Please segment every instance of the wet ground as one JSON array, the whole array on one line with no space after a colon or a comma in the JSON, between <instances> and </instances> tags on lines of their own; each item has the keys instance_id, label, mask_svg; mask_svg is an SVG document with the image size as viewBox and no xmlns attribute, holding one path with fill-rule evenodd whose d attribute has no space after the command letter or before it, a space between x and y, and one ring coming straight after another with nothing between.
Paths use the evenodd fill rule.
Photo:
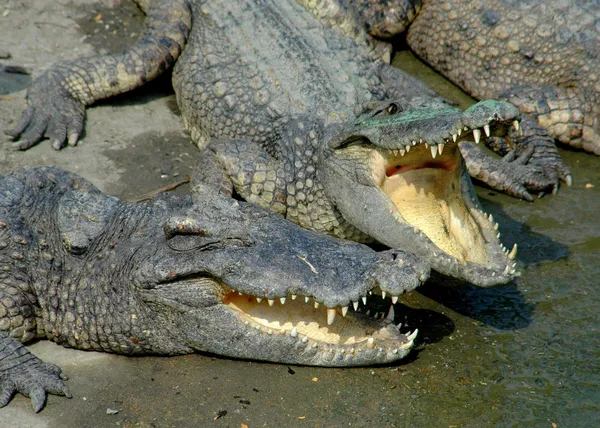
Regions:
<instances>
[{"instance_id":1,"label":"wet ground","mask_svg":"<svg viewBox=\"0 0 600 428\"><path fill-rule=\"evenodd\" d=\"M419 328L418 349L401 365L353 369L322 369L240 361L203 355L168 358L133 358L65 349L45 341L30 347L40 358L59 364L70 376L68 383L74 399L51 396L41 414L34 414L27 399L18 395L7 408L0 409L0 427L194 426L255 427L301 426L314 427L360 426L471 427L491 426L568 427L600 426L600 279L600 236L599 217L600 159L585 154L561 150L576 179L573 187L529 204L481 188L477 189L487 211L500 223L504 245L519 244L518 262L523 273L518 284L487 290L464 286L451 288L434 281L406 298L396 309L397 320ZM56 152L45 142L22 154L9 151L9 140L0 136L0 174L21 166L56 164L83 175L106 192L128 199L177 181L190 172L196 150L182 131L168 76L143 89L88 109L85 137L79 147ZM12 58L0 59L0 65L20 65L32 71L34 78L53 62L124 48L139 34L141 15L126 2L114 10L94 1L6 0L0 4L0 52L11 52ZM14 124L24 106L24 90L32 76L9 72L0 66L0 129ZM406 53L399 54L395 61L446 95L468 104L469 99Z\"/></svg>"}]
</instances>

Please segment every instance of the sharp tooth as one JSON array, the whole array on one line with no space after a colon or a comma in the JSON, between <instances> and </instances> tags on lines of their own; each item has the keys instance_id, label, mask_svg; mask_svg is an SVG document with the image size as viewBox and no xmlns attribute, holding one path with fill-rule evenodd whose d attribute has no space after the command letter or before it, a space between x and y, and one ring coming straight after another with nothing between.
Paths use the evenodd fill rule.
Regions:
<instances>
[{"instance_id":1,"label":"sharp tooth","mask_svg":"<svg viewBox=\"0 0 600 428\"><path fill-rule=\"evenodd\" d=\"M394 305L390 305L390 308L387 317L388 320L393 321L395 317Z\"/></svg>"},{"instance_id":2,"label":"sharp tooth","mask_svg":"<svg viewBox=\"0 0 600 428\"><path fill-rule=\"evenodd\" d=\"M573 182L573 180L572 175L568 174L565 180L565 181L567 185L568 186L572 186Z\"/></svg>"},{"instance_id":3,"label":"sharp tooth","mask_svg":"<svg viewBox=\"0 0 600 428\"><path fill-rule=\"evenodd\" d=\"M367 303L367 298L368 297L365 296L361 297L361 299L364 305L368 304Z\"/></svg>"},{"instance_id":4,"label":"sharp tooth","mask_svg":"<svg viewBox=\"0 0 600 428\"><path fill-rule=\"evenodd\" d=\"M494 230L496 230L497 231L499 226L498 222L497 224L496 222L494 225Z\"/></svg>"},{"instance_id":5,"label":"sharp tooth","mask_svg":"<svg viewBox=\"0 0 600 428\"><path fill-rule=\"evenodd\" d=\"M308 342L308 338L309 337L305 336L301 339L302 343L306 343Z\"/></svg>"},{"instance_id":6,"label":"sharp tooth","mask_svg":"<svg viewBox=\"0 0 600 428\"><path fill-rule=\"evenodd\" d=\"M414 146L418 143L417 142L413 140L412 143L413 147Z\"/></svg>"},{"instance_id":7,"label":"sharp tooth","mask_svg":"<svg viewBox=\"0 0 600 428\"><path fill-rule=\"evenodd\" d=\"M367 310L365 314L366 316L370 316L370 310Z\"/></svg>"},{"instance_id":8,"label":"sharp tooth","mask_svg":"<svg viewBox=\"0 0 600 428\"><path fill-rule=\"evenodd\" d=\"M268 302L269 306L273 306L274 302L274 299L268 299Z\"/></svg>"},{"instance_id":9,"label":"sharp tooth","mask_svg":"<svg viewBox=\"0 0 600 428\"><path fill-rule=\"evenodd\" d=\"M290 336L293 337L297 337L298 331L297 333L297 328L295 327L294 326L290 333Z\"/></svg>"},{"instance_id":10,"label":"sharp tooth","mask_svg":"<svg viewBox=\"0 0 600 428\"><path fill-rule=\"evenodd\" d=\"M459 136L461 135L463 130L461 129L463 128L457 128L457 135Z\"/></svg>"},{"instance_id":11,"label":"sharp tooth","mask_svg":"<svg viewBox=\"0 0 600 428\"><path fill-rule=\"evenodd\" d=\"M437 150L436 146L432 146L430 147L431 151L431 154L433 158L435 158L437 154Z\"/></svg>"},{"instance_id":12,"label":"sharp tooth","mask_svg":"<svg viewBox=\"0 0 600 428\"><path fill-rule=\"evenodd\" d=\"M309 301L309 297L307 296L305 296L305 303L308 303Z\"/></svg>"},{"instance_id":13,"label":"sharp tooth","mask_svg":"<svg viewBox=\"0 0 600 428\"><path fill-rule=\"evenodd\" d=\"M399 330L401 329L402 325L402 323L398 323L400 324L397 324L396 328Z\"/></svg>"},{"instance_id":14,"label":"sharp tooth","mask_svg":"<svg viewBox=\"0 0 600 428\"><path fill-rule=\"evenodd\" d=\"M238 291L238 295L242 296L244 294L242 292Z\"/></svg>"},{"instance_id":15,"label":"sharp tooth","mask_svg":"<svg viewBox=\"0 0 600 428\"><path fill-rule=\"evenodd\" d=\"M507 275L508 274L510 270L508 264L505 268L504 273L503 271L503 275Z\"/></svg>"},{"instance_id":16,"label":"sharp tooth","mask_svg":"<svg viewBox=\"0 0 600 428\"><path fill-rule=\"evenodd\" d=\"M371 348L371 349L375 347L374 340L372 337L370 337L367 342L367 348Z\"/></svg>"},{"instance_id":17,"label":"sharp tooth","mask_svg":"<svg viewBox=\"0 0 600 428\"><path fill-rule=\"evenodd\" d=\"M413 344L413 341L410 341L404 344L400 345L400 349L405 350L412 348Z\"/></svg>"},{"instance_id":18,"label":"sharp tooth","mask_svg":"<svg viewBox=\"0 0 600 428\"><path fill-rule=\"evenodd\" d=\"M410 150L411 148L411 147L410 145L406 145L405 148L407 154Z\"/></svg>"},{"instance_id":19,"label":"sharp tooth","mask_svg":"<svg viewBox=\"0 0 600 428\"><path fill-rule=\"evenodd\" d=\"M445 144L438 144L438 154L441 155L442 155L443 150L445 146Z\"/></svg>"},{"instance_id":20,"label":"sharp tooth","mask_svg":"<svg viewBox=\"0 0 600 428\"><path fill-rule=\"evenodd\" d=\"M335 319L336 315L336 309L334 308L327 308L327 323L328 325L332 325Z\"/></svg>"},{"instance_id":21,"label":"sharp tooth","mask_svg":"<svg viewBox=\"0 0 600 428\"><path fill-rule=\"evenodd\" d=\"M400 149L399 151L401 156L404 156L406 153L407 152L403 149Z\"/></svg>"},{"instance_id":22,"label":"sharp tooth","mask_svg":"<svg viewBox=\"0 0 600 428\"><path fill-rule=\"evenodd\" d=\"M319 304L316 300L314 303L314 308L317 309L318 309L319 305Z\"/></svg>"},{"instance_id":23,"label":"sharp tooth","mask_svg":"<svg viewBox=\"0 0 600 428\"><path fill-rule=\"evenodd\" d=\"M491 213L488 218L488 220L492 223L494 223L493 216Z\"/></svg>"},{"instance_id":24,"label":"sharp tooth","mask_svg":"<svg viewBox=\"0 0 600 428\"><path fill-rule=\"evenodd\" d=\"M391 299L393 304L397 303L398 299L398 296L392 296Z\"/></svg>"},{"instance_id":25,"label":"sharp tooth","mask_svg":"<svg viewBox=\"0 0 600 428\"><path fill-rule=\"evenodd\" d=\"M392 353L395 354L399 353L398 352L398 349L396 348L394 349L393 349Z\"/></svg>"},{"instance_id":26,"label":"sharp tooth","mask_svg":"<svg viewBox=\"0 0 600 428\"><path fill-rule=\"evenodd\" d=\"M384 300L386 297L386 292L384 291L382 291L381 295Z\"/></svg>"},{"instance_id":27,"label":"sharp tooth","mask_svg":"<svg viewBox=\"0 0 600 428\"><path fill-rule=\"evenodd\" d=\"M256 297L257 303L261 303L262 299L263 298Z\"/></svg>"},{"instance_id":28,"label":"sharp tooth","mask_svg":"<svg viewBox=\"0 0 600 428\"><path fill-rule=\"evenodd\" d=\"M452 138L455 143L457 140L457 136L458 138L457 134L452 134Z\"/></svg>"},{"instance_id":29,"label":"sharp tooth","mask_svg":"<svg viewBox=\"0 0 600 428\"><path fill-rule=\"evenodd\" d=\"M417 336L418 332L418 329L415 329L413 333L408 335L407 334L407 339L412 342Z\"/></svg>"},{"instance_id":30,"label":"sharp tooth","mask_svg":"<svg viewBox=\"0 0 600 428\"><path fill-rule=\"evenodd\" d=\"M344 316L345 317L348 311L348 306L344 306L341 308L342 316Z\"/></svg>"},{"instance_id":31,"label":"sharp tooth","mask_svg":"<svg viewBox=\"0 0 600 428\"><path fill-rule=\"evenodd\" d=\"M353 301L352 304L353 302L353 307L355 311L358 311L358 307L359 303L358 301Z\"/></svg>"},{"instance_id":32,"label":"sharp tooth","mask_svg":"<svg viewBox=\"0 0 600 428\"><path fill-rule=\"evenodd\" d=\"M488 138L490 135L490 128L489 124L485 124L483 128L486 135Z\"/></svg>"},{"instance_id":33,"label":"sharp tooth","mask_svg":"<svg viewBox=\"0 0 600 428\"><path fill-rule=\"evenodd\" d=\"M474 129L473 132L474 140L476 144L479 144L481 135L481 131L478 129Z\"/></svg>"},{"instance_id":34,"label":"sharp tooth","mask_svg":"<svg viewBox=\"0 0 600 428\"><path fill-rule=\"evenodd\" d=\"M516 258L517 252L517 244L515 243L508 256L510 258L508 259L514 260Z\"/></svg>"},{"instance_id":35,"label":"sharp tooth","mask_svg":"<svg viewBox=\"0 0 600 428\"><path fill-rule=\"evenodd\" d=\"M284 297L280 298L280 301L282 305L284 305L286 300L286 299L287 298Z\"/></svg>"},{"instance_id":36,"label":"sharp tooth","mask_svg":"<svg viewBox=\"0 0 600 428\"><path fill-rule=\"evenodd\" d=\"M517 132L520 128L520 124L518 120L516 120L512 122L513 125Z\"/></svg>"},{"instance_id":37,"label":"sharp tooth","mask_svg":"<svg viewBox=\"0 0 600 428\"><path fill-rule=\"evenodd\" d=\"M292 294L291 296L292 300L294 300L298 297L297 296L296 294Z\"/></svg>"},{"instance_id":38,"label":"sharp tooth","mask_svg":"<svg viewBox=\"0 0 600 428\"><path fill-rule=\"evenodd\" d=\"M499 240L501 235L499 231L497 234L497 237Z\"/></svg>"}]
</instances>

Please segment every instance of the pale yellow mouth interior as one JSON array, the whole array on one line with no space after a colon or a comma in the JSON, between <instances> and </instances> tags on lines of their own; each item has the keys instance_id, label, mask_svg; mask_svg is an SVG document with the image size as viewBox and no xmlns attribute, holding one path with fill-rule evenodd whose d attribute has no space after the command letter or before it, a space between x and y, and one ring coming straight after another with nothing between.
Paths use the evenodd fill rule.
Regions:
<instances>
[{"instance_id":1,"label":"pale yellow mouth interior","mask_svg":"<svg viewBox=\"0 0 600 428\"><path fill-rule=\"evenodd\" d=\"M423 232L437 247L462 262L472 262L485 265L489 261L485 238L478 224L466 206L461 193L461 159L457 144L446 144L442 153L432 157L431 148L421 144L402 156L397 152L377 149L375 169L383 168L386 174L380 175L381 189L393 202L403 219Z\"/></svg>"},{"instance_id":2,"label":"pale yellow mouth interior","mask_svg":"<svg viewBox=\"0 0 600 428\"><path fill-rule=\"evenodd\" d=\"M381 340L381 334L385 335L385 330L380 330L383 325L380 321L376 321L350 311L343 317L340 308L334 309L338 312L335 321L331 325L327 325L327 309L323 304L316 308L311 298L307 304L304 297L299 296L293 301L289 296L283 305L278 298L270 305L265 298L259 304L253 296L230 293L224 301L230 308L239 312L243 320L269 334L283 334L295 336L299 338L306 337L312 341L336 345L352 345L367 341L375 336Z\"/></svg>"}]
</instances>

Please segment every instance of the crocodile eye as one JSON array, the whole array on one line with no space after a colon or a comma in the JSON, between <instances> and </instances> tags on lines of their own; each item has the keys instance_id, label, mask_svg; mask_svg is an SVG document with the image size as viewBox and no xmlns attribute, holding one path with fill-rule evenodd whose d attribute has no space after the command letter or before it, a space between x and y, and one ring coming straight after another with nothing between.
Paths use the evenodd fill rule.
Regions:
<instances>
[{"instance_id":1,"label":"crocodile eye","mask_svg":"<svg viewBox=\"0 0 600 428\"><path fill-rule=\"evenodd\" d=\"M392 103L386 108L387 113L391 115L392 115L398 112L399 110L398 104Z\"/></svg>"}]
</instances>

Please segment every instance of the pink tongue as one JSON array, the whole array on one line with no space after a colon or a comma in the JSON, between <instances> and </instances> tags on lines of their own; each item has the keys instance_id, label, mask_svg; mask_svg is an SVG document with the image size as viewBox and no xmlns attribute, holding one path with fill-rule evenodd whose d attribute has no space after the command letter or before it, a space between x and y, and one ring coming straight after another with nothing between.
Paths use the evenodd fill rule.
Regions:
<instances>
[{"instance_id":1,"label":"pink tongue","mask_svg":"<svg viewBox=\"0 0 600 428\"><path fill-rule=\"evenodd\" d=\"M451 171L454 167L456 162L453 160L443 162L429 162L421 164L399 165L392 166L386 169L386 176L390 177L391 176L397 174L405 173L405 172L418 169L429 168L446 169L444 170Z\"/></svg>"}]
</instances>

